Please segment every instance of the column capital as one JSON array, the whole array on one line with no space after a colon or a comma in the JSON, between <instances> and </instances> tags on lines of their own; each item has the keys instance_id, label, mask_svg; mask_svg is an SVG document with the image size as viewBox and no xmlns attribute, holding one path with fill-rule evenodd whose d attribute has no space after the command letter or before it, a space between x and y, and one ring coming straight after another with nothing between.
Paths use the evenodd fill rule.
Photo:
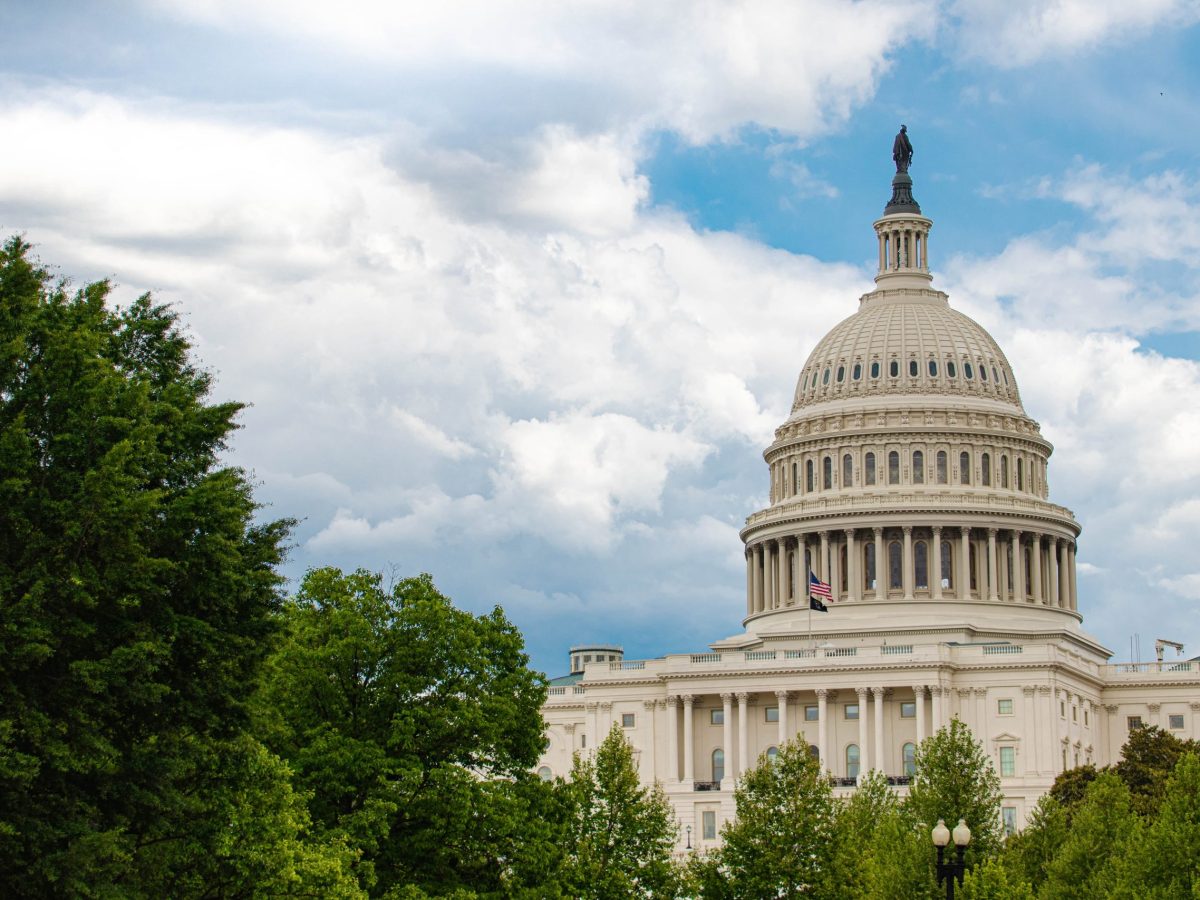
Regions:
<instances>
[{"instance_id":1,"label":"column capital","mask_svg":"<svg viewBox=\"0 0 1200 900\"><path fill-rule=\"evenodd\" d=\"M869 693L870 689L866 687L858 687L854 689L861 701L865 701L865 699ZM861 709L860 714L861 716Z\"/></svg>"},{"instance_id":2,"label":"column capital","mask_svg":"<svg viewBox=\"0 0 1200 900\"><path fill-rule=\"evenodd\" d=\"M791 692L787 690L776 690L775 693L777 699L781 704L787 701L789 697Z\"/></svg>"},{"instance_id":3,"label":"column capital","mask_svg":"<svg viewBox=\"0 0 1200 900\"><path fill-rule=\"evenodd\" d=\"M965 526L960 526L962 535L965 538L969 538L971 530L971 526L967 525L963 525Z\"/></svg>"},{"instance_id":4,"label":"column capital","mask_svg":"<svg viewBox=\"0 0 1200 900\"><path fill-rule=\"evenodd\" d=\"M916 698L919 700L923 699L926 691L926 685L914 685L912 689Z\"/></svg>"},{"instance_id":5,"label":"column capital","mask_svg":"<svg viewBox=\"0 0 1200 900\"><path fill-rule=\"evenodd\" d=\"M722 692L719 696L723 703L731 703L733 696L732 692Z\"/></svg>"},{"instance_id":6,"label":"column capital","mask_svg":"<svg viewBox=\"0 0 1200 900\"><path fill-rule=\"evenodd\" d=\"M683 702L685 706L691 706L694 701L694 696L691 694L679 694L679 699Z\"/></svg>"},{"instance_id":7,"label":"column capital","mask_svg":"<svg viewBox=\"0 0 1200 900\"><path fill-rule=\"evenodd\" d=\"M939 525L934 525L930 527L934 536L940 536L943 526Z\"/></svg>"},{"instance_id":8,"label":"column capital","mask_svg":"<svg viewBox=\"0 0 1200 900\"><path fill-rule=\"evenodd\" d=\"M599 704L596 702L588 702L584 704L585 708L588 712L595 712L598 708Z\"/></svg>"},{"instance_id":9,"label":"column capital","mask_svg":"<svg viewBox=\"0 0 1200 900\"><path fill-rule=\"evenodd\" d=\"M903 533L906 537L911 536L913 530L913 526L909 525L905 525L901 527Z\"/></svg>"},{"instance_id":10,"label":"column capital","mask_svg":"<svg viewBox=\"0 0 1200 900\"><path fill-rule=\"evenodd\" d=\"M1189 708L1194 712L1200 712L1200 701L1191 701L1189 704Z\"/></svg>"},{"instance_id":11,"label":"column capital","mask_svg":"<svg viewBox=\"0 0 1200 900\"><path fill-rule=\"evenodd\" d=\"M882 526L874 526L872 530L876 538L882 538L883 533L884 529Z\"/></svg>"},{"instance_id":12,"label":"column capital","mask_svg":"<svg viewBox=\"0 0 1200 900\"><path fill-rule=\"evenodd\" d=\"M872 687L871 690L877 702L882 699L885 693L885 688L881 687Z\"/></svg>"},{"instance_id":13,"label":"column capital","mask_svg":"<svg viewBox=\"0 0 1200 900\"><path fill-rule=\"evenodd\" d=\"M1110 715L1114 715L1118 712L1119 708L1118 704L1105 704L1104 708ZM1192 709L1200 708L1200 704L1193 704Z\"/></svg>"},{"instance_id":14,"label":"column capital","mask_svg":"<svg viewBox=\"0 0 1200 900\"><path fill-rule=\"evenodd\" d=\"M817 532L822 540L828 541L831 535L831 531L827 529Z\"/></svg>"},{"instance_id":15,"label":"column capital","mask_svg":"<svg viewBox=\"0 0 1200 900\"><path fill-rule=\"evenodd\" d=\"M991 539L995 538L999 531L999 529L995 527L987 527L987 533Z\"/></svg>"},{"instance_id":16,"label":"column capital","mask_svg":"<svg viewBox=\"0 0 1200 900\"><path fill-rule=\"evenodd\" d=\"M1152 715L1157 715L1161 710L1161 703L1148 703L1148 709Z\"/></svg>"},{"instance_id":17,"label":"column capital","mask_svg":"<svg viewBox=\"0 0 1200 900\"><path fill-rule=\"evenodd\" d=\"M957 688L955 690L959 696L964 698L969 697L974 693L981 694L987 693L985 691L980 689L964 688Z\"/></svg>"},{"instance_id":18,"label":"column capital","mask_svg":"<svg viewBox=\"0 0 1200 900\"><path fill-rule=\"evenodd\" d=\"M1032 697L1035 693L1037 689L1037 685L1023 685L1022 690L1025 696Z\"/></svg>"},{"instance_id":19,"label":"column capital","mask_svg":"<svg viewBox=\"0 0 1200 900\"><path fill-rule=\"evenodd\" d=\"M653 699L643 700L643 705L644 709L648 710L653 710L657 705L658 701Z\"/></svg>"},{"instance_id":20,"label":"column capital","mask_svg":"<svg viewBox=\"0 0 1200 900\"><path fill-rule=\"evenodd\" d=\"M1038 685L1037 687L1038 693L1044 696L1050 695L1051 691L1051 687L1047 685Z\"/></svg>"},{"instance_id":21,"label":"column capital","mask_svg":"<svg viewBox=\"0 0 1200 900\"><path fill-rule=\"evenodd\" d=\"M600 701L599 704L602 710L611 710L613 705L612 701Z\"/></svg>"},{"instance_id":22,"label":"column capital","mask_svg":"<svg viewBox=\"0 0 1200 900\"><path fill-rule=\"evenodd\" d=\"M576 729L577 723L572 722L570 723L565 723L563 726L565 733L569 735L573 735Z\"/></svg>"},{"instance_id":23,"label":"column capital","mask_svg":"<svg viewBox=\"0 0 1200 900\"><path fill-rule=\"evenodd\" d=\"M832 692L826 688L815 688L815 693L819 700L827 700L830 696Z\"/></svg>"},{"instance_id":24,"label":"column capital","mask_svg":"<svg viewBox=\"0 0 1200 900\"><path fill-rule=\"evenodd\" d=\"M660 698L656 702L658 709L665 709L669 701Z\"/></svg>"},{"instance_id":25,"label":"column capital","mask_svg":"<svg viewBox=\"0 0 1200 900\"><path fill-rule=\"evenodd\" d=\"M986 696L987 692L987 688L975 687L970 690L977 696Z\"/></svg>"},{"instance_id":26,"label":"column capital","mask_svg":"<svg viewBox=\"0 0 1200 900\"><path fill-rule=\"evenodd\" d=\"M665 704L670 707L675 708L678 706L679 697L676 695L668 695L665 700Z\"/></svg>"},{"instance_id":27,"label":"column capital","mask_svg":"<svg viewBox=\"0 0 1200 900\"><path fill-rule=\"evenodd\" d=\"M1014 540L1020 541L1023 533L1020 529L1013 528L1011 531L1012 536Z\"/></svg>"},{"instance_id":28,"label":"column capital","mask_svg":"<svg viewBox=\"0 0 1200 900\"><path fill-rule=\"evenodd\" d=\"M857 529L851 528L844 529L844 533L848 541L853 539Z\"/></svg>"}]
</instances>

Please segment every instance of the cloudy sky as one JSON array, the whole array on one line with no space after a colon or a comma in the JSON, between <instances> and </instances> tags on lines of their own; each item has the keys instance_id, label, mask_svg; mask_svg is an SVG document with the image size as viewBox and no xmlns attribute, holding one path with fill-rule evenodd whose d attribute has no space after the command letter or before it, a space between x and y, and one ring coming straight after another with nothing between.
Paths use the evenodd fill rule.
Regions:
<instances>
[{"instance_id":1,"label":"cloudy sky","mask_svg":"<svg viewBox=\"0 0 1200 900\"><path fill-rule=\"evenodd\" d=\"M936 285L995 335L1016 367L1026 408L1054 444L1050 492L1082 521L1080 593L1086 626L1124 660L1138 631L1145 657L1156 636L1182 641L1200 654L1200 32L1197 0L899 0L748 2L319 2L315 0L178 0L97 3L0 3L0 232L24 232L44 261L78 283L110 276L122 302L148 289L179 307L221 397L249 402L230 459L252 472L267 515L301 518L288 575L325 563L406 575L427 570L458 603L479 611L499 602L523 629L536 666L561 675L571 642L618 641L632 657L696 649L739 630L745 577L738 527L767 497L762 451L788 412L794 381L813 344L871 287L876 247L871 225L889 196L891 138L902 121L911 129L917 199L936 223L931 245Z\"/></svg>"}]
</instances>

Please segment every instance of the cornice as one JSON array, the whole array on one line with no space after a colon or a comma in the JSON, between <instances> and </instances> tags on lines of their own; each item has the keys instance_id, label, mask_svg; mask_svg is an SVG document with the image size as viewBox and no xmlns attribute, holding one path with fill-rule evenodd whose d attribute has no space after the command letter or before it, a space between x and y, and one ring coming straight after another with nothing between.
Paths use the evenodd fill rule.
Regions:
<instances>
[{"instance_id":1,"label":"cornice","mask_svg":"<svg viewBox=\"0 0 1200 900\"><path fill-rule=\"evenodd\" d=\"M886 517L905 516L941 517L947 521L908 521L903 524L927 526L934 524L985 527L976 523L981 519L997 523L994 527L1012 529L1007 523L1023 521L1064 526L1074 540L1082 530L1068 508L1032 498L1011 498L989 494L976 495L946 494L943 498L932 493L925 502L914 502L911 494L892 497L884 493L865 494L842 494L838 497L796 501L794 497L752 514L739 533L744 543L750 543L752 537L775 537L761 532L782 526L810 526L818 522L827 522L831 530L846 527L837 523L854 522L859 529L892 524L881 520ZM852 501L872 498L874 503Z\"/></svg>"}]
</instances>

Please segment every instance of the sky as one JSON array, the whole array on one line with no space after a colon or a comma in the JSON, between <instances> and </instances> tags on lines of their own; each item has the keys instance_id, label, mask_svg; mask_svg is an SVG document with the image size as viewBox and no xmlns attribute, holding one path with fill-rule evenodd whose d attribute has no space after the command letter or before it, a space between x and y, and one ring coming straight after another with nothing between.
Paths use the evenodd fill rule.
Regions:
<instances>
[{"instance_id":1,"label":"sky","mask_svg":"<svg viewBox=\"0 0 1200 900\"><path fill-rule=\"evenodd\" d=\"M741 629L745 588L740 526L768 497L763 451L788 414L797 375L813 345L871 289L877 247L871 225L890 196L892 136L904 122L914 143L914 194L935 223L929 247L935 285L997 338L1016 370L1025 407L1053 444L1049 493L1081 521L1079 593L1085 628L1125 661L1136 633L1145 660L1157 636L1200 646L1200 32L1197 0L788 0L784 2L317 2L313 0L182 0L104 3L0 0L0 234L23 233L42 261L77 285L109 277L117 304L148 291L177 308L221 399L248 403L227 459L251 474L264 518L298 518L286 573L293 586L310 566L368 567L392 580L426 571L460 606L482 612L499 603L522 630L535 667L563 675L572 643L615 642L632 658L698 650Z\"/></svg>"}]
</instances>

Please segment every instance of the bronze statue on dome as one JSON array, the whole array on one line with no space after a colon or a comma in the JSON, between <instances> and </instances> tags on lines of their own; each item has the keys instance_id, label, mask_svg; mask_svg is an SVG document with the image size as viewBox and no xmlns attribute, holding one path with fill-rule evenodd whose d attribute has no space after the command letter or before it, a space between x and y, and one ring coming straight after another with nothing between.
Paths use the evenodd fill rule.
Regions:
<instances>
[{"instance_id":1,"label":"bronze statue on dome","mask_svg":"<svg viewBox=\"0 0 1200 900\"><path fill-rule=\"evenodd\" d=\"M907 173L910 164L913 156L913 148L907 134L907 126L902 124L893 144L893 160L895 161L897 173Z\"/></svg>"}]
</instances>

